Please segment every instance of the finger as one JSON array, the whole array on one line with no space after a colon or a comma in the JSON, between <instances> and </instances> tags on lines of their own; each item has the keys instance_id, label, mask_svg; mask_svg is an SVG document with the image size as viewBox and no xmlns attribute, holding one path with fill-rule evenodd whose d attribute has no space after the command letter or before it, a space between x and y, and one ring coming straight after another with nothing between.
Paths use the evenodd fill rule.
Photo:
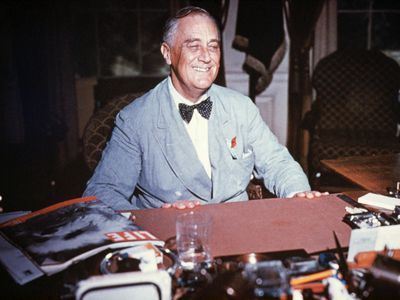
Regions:
<instances>
[{"instance_id":1,"label":"finger","mask_svg":"<svg viewBox=\"0 0 400 300\"><path fill-rule=\"evenodd\" d=\"M304 192L300 192L294 195L297 197L306 197L306 193Z\"/></svg>"},{"instance_id":2,"label":"finger","mask_svg":"<svg viewBox=\"0 0 400 300\"><path fill-rule=\"evenodd\" d=\"M314 196L313 192L308 192L310 193L306 193L306 197L309 199L315 198L314 197Z\"/></svg>"},{"instance_id":3,"label":"finger","mask_svg":"<svg viewBox=\"0 0 400 300\"><path fill-rule=\"evenodd\" d=\"M191 201L190 201L186 204L187 208L194 208L195 207L195 203Z\"/></svg>"},{"instance_id":4,"label":"finger","mask_svg":"<svg viewBox=\"0 0 400 300\"><path fill-rule=\"evenodd\" d=\"M164 203L164 205L163 203L161 207L164 208L171 208L172 206L172 204L170 203Z\"/></svg>"},{"instance_id":5,"label":"finger","mask_svg":"<svg viewBox=\"0 0 400 300\"><path fill-rule=\"evenodd\" d=\"M129 219L130 220L134 222L136 221L136 216L132 213L131 212Z\"/></svg>"},{"instance_id":6,"label":"finger","mask_svg":"<svg viewBox=\"0 0 400 300\"><path fill-rule=\"evenodd\" d=\"M179 209L185 209L186 207L185 203L181 202L176 202L172 205L176 208Z\"/></svg>"},{"instance_id":7,"label":"finger","mask_svg":"<svg viewBox=\"0 0 400 300\"><path fill-rule=\"evenodd\" d=\"M320 197L322 195L321 192L317 191L315 191L314 194L316 197Z\"/></svg>"}]
</instances>

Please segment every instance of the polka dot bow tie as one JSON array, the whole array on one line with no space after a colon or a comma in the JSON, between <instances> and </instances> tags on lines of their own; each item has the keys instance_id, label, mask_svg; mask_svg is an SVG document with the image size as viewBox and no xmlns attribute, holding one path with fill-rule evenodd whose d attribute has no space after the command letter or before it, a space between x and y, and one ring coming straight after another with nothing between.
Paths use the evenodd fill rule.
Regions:
<instances>
[{"instance_id":1,"label":"polka dot bow tie","mask_svg":"<svg viewBox=\"0 0 400 300\"><path fill-rule=\"evenodd\" d=\"M197 109L199 113L203 118L208 119L209 119L211 113L212 107L212 102L209 97L207 99L198 104L192 105L188 105L181 103L179 103L179 111L182 118L188 124L191 120L193 115L194 109Z\"/></svg>"}]
</instances>

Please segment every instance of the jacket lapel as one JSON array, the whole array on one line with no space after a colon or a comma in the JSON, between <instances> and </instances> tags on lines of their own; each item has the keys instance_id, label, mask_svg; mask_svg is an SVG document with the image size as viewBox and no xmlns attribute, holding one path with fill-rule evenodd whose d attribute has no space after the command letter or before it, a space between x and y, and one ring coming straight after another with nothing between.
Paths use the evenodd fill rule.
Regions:
<instances>
[{"instance_id":1,"label":"jacket lapel","mask_svg":"<svg viewBox=\"0 0 400 300\"><path fill-rule=\"evenodd\" d=\"M155 136L160 146L165 157L173 171L187 189L196 196L206 201L210 201L212 188L211 181L198 158L196 151L172 99L168 90L168 82L165 80L160 89L157 96L159 100L157 102L159 106L159 113L157 117L157 123L155 127Z\"/></svg>"}]
</instances>

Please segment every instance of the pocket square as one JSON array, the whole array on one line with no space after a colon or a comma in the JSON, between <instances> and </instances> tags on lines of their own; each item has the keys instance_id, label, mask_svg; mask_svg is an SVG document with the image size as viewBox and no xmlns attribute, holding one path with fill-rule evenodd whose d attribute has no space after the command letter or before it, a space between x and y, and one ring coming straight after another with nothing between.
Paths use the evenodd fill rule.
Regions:
<instances>
[{"instance_id":1,"label":"pocket square","mask_svg":"<svg viewBox=\"0 0 400 300\"><path fill-rule=\"evenodd\" d=\"M238 158L238 154L236 152L237 147L237 143L236 136L235 136L231 139L226 139L226 143L229 150L234 160Z\"/></svg>"},{"instance_id":2,"label":"pocket square","mask_svg":"<svg viewBox=\"0 0 400 300\"><path fill-rule=\"evenodd\" d=\"M231 148L235 148L237 144L236 137L237 136L234 136L231 141L230 146Z\"/></svg>"}]
</instances>

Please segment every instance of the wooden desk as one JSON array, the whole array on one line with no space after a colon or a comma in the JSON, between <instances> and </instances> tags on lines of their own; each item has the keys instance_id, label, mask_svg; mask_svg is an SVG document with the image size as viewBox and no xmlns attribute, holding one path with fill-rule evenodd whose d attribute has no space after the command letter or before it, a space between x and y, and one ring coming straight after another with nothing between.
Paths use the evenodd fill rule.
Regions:
<instances>
[{"instance_id":1,"label":"wooden desk","mask_svg":"<svg viewBox=\"0 0 400 300\"><path fill-rule=\"evenodd\" d=\"M348 247L351 228L341 220L345 214L345 207L350 205L334 195L330 195L319 198L313 199L298 198L288 199L273 199L255 200L243 202L203 205L194 209L208 212L213 218L211 245L214 256L225 256L243 254L254 252L258 253L280 251L285 250L304 249L307 253L311 253L335 248L333 234L335 230L343 247ZM149 209L145 210L134 211L137 224L148 230L161 239L166 240L171 237L175 236L175 221L177 215L188 210L182 211L175 209Z\"/></svg>"},{"instance_id":2,"label":"wooden desk","mask_svg":"<svg viewBox=\"0 0 400 300\"><path fill-rule=\"evenodd\" d=\"M250 253L254 252L258 253L273 252L287 250L304 250L309 254L330 249L335 249L333 230L336 232L342 246L347 247L349 243L351 228L342 221L345 211L345 207L350 205L334 195L330 195L315 199L296 198L292 199L266 199L232 203L203 205L194 209L209 212L213 219L213 230L211 245L214 256L225 256ZM17 285L4 269L0 268L0 279L5 287L7 287L10 299L73 299L73 294L66 294L65 285L73 286L79 280L98 273L98 266L105 253L101 253L93 257L73 265L63 272L58 273L49 277L45 276L23 286ZM136 222L145 229L162 239L166 240L175 235L175 224L176 216L189 210L165 209L135 210Z\"/></svg>"},{"instance_id":3,"label":"wooden desk","mask_svg":"<svg viewBox=\"0 0 400 300\"><path fill-rule=\"evenodd\" d=\"M397 181L400 181L400 153L398 154L367 156L348 157L329 160L321 160L321 164L327 168L337 173L368 191L383 194L387 194L387 187L395 187Z\"/></svg>"}]
</instances>

